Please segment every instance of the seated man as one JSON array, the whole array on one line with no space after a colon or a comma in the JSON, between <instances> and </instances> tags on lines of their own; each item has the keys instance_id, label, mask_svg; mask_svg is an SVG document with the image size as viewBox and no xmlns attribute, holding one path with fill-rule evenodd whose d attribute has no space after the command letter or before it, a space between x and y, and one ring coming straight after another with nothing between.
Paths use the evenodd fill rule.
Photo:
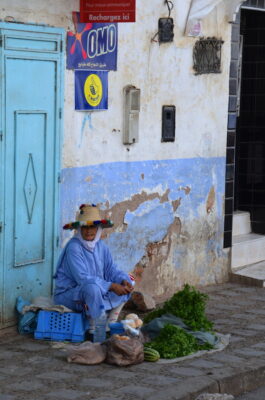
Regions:
<instances>
[{"instance_id":1,"label":"seated man","mask_svg":"<svg viewBox=\"0 0 265 400\"><path fill-rule=\"evenodd\" d=\"M114 225L110 220L101 220L98 208L93 205L89 205L85 204L80 206L79 214L77 216L77 221L65 225L63 229L74 229L77 231L64 248L59 258L55 275L55 285L54 300L55 304L61 304L75 311L82 311L84 308L89 319L90 328L89 331L93 333L94 325L94 319L98 317L102 309L101 306L104 306L105 311L111 310L108 319L108 323L112 322L116 322L120 311L125 303L129 298L133 288L131 281L128 275L122 271L117 269L112 259L110 251L104 242L100 240L103 227L104 229Z\"/></svg>"}]
</instances>

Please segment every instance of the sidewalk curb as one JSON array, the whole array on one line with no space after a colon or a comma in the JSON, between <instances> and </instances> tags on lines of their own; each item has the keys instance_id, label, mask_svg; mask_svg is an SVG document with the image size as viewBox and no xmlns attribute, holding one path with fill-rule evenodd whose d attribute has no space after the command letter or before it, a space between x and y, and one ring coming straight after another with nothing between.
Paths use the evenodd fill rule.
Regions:
<instances>
[{"instance_id":1,"label":"sidewalk curb","mask_svg":"<svg viewBox=\"0 0 265 400\"><path fill-rule=\"evenodd\" d=\"M238 396L246 392L251 391L265 384L265 362L263 366L254 367L247 371L239 372L238 374L230 375L221 379L213 379L213 384L207 385L202 389L190 393L177 400L194 400L202 393L210 393L231 394L234 396Z\"/></svg>"}]
</instances>

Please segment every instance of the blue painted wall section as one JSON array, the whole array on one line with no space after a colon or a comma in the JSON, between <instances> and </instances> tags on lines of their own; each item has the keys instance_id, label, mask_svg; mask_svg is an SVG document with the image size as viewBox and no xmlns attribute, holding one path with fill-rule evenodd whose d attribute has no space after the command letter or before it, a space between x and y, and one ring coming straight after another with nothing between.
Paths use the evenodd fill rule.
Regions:
<instances>
[{"instance_id":1,"label":"blue painted wall section","mask_svg":"<svg viewBox=\"0 0 265 400\"><path fill-rule=\"evenodd\" d=\"M171 260L174 269L179 269L185 266L184 258L191 252L197 252L197 246L203 249L204 254L199 265L195 266L199 275L205 275L205 271L210 268L213 258L221 260L224 256L222 249L223 221L223 203L225 175L225 157L204 159L200 158L173 160L130 162L117 162L77 168L67 168L62 171L61 200L61 224L72 221L79 205L86 202L100 204L101 208L110 212L110 217L114 219L115 227L106 240L119 267L126 271L132 271L146 254L147 246L151 243L157 243L161 241L168 235L169 229L176 221L180 221L182 231L185 231L185 237L191 240L179 240L176 244ZM211 210L207 210L207 200L212 190L214 194L214 204ZM63 244L71 233L67 231L62 234ZM114 218L118 209L121 214L118 223ZM200 283L207 283L207 277L203 276ZM196 241L201 236L201 243L193 243L192 238ZM207 224L203 233L198 232L205 226L205 220ZM212 221L209 225L208 219Z\"/></svg>"},{"instance_id":2,"label":"blue painted wall section","mask_svg":"<svg viewBox=\"0 0 265 400\"><path fill-rule=\"evenodd\" d=\"M126 223L127 227L126 232L115 232L106 240L113 253L118 266L128 272L132 271L135 266L141 259L144 256L146 247L149 243L162 241L161 240L166 236L168 228L174 221L174 216L172 207L170 203L160 203L159 198L141 205L135 212L129 213L131 212L126 213L124 222Z\"/></svg>"}]
</instances>

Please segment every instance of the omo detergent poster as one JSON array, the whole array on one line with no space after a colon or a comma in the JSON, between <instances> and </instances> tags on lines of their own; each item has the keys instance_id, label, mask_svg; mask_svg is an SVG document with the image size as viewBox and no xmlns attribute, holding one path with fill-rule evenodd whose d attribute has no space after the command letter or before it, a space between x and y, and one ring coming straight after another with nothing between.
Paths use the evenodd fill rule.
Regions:
<instances>
[{"instance_id":1,"label":"omo detergent poster","mask_svg":"<svg viewBox=\"0 0 265 400\"><path fill-rule=\"evenodd\" d=\"M75 110L84 110L82 111L91 110L104 110L108 109L108 71L87 71L75 70Z\"/></svg>"},{"instance_id":2,"label":"omo detergent poster","mask_svg":"<svg viewBox=\"0 0 265 400\"><path fill-rule=\"evenodd\" d=\"M78 12L73 12L73 18L76 32L67 32L67 69L100 70L117 70L117 55L118 33L118 23L80 23L80 16Z\"/></svg>"}]
</instances>

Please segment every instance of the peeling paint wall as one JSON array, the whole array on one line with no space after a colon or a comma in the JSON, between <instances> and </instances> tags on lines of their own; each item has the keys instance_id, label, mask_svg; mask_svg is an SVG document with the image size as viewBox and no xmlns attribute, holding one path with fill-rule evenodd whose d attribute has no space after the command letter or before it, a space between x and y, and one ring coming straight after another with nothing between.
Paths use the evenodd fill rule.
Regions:
<instances>
[{"instance_id":1,"label":"peeling paint wall","mask_svg":"<svg viewBox=\"0 0 265 400\"><path fill-rule=\"evenodd\" d=\"M62 152L61 225L73 219L80 203L88 202L100 204L104 210L115 222L115 228L105 231L106 240L119 267L136 274L138 287L160 298L167 296L186 282L198 285L205 285L226 280L228 272L227 258L222 248L223 234L223 209L229 69L230 53L230 28L223 0L202 22L204 35L208 37L214 36L223 40L222 57L222 73L194 76L192 54L196 38L183 36L190 0L173 0L174 7L171 16L174 20L174 42L159 44L156 40L159 17L167 17L168 11L163 0L137 0L137 22L119 24L118 71L109 71L109 110L99 112L74 112L74 71L65 70L64 136ZM0 10L0 18L27 23L47 24L73 30L71 13L79 9L79 0L47 0L44 5L43 1L37 0L2 0ZM123 106L123 87L129 84L141 89L141 106L139 126L139 142L127 147L122 142ZM172 143L161 143L161 111L163 105L176 105L176 140ZM69 239L69 233L62 233L62 245Z\"/></svg>"},{"instance_id":2,"label":"peeling paint wall","mask_svg":"<svg viewBox=\"0 0 265 400\"><path fill-rule=\"evenodd\" d=\"M63 221L70 221L73 217L73 210L77 211L77 205L86 199L101 206L106 217L110 217L115 223L115 227L104 231L106 241L110 247L118 267L128 272L133 272L136 277L138 288L162 298L166 297L187 282L197 285L204 285L223 282L227 277L226 257L222 250L223 230L223 201L225 161L224 156L207 159L193 158L189 159L149 161L128 163L118 162L78 168L68 168L63 171L62 214ZM71 234L67 230L62 237L65 243Z\"/></svg>"}]
</instances>

